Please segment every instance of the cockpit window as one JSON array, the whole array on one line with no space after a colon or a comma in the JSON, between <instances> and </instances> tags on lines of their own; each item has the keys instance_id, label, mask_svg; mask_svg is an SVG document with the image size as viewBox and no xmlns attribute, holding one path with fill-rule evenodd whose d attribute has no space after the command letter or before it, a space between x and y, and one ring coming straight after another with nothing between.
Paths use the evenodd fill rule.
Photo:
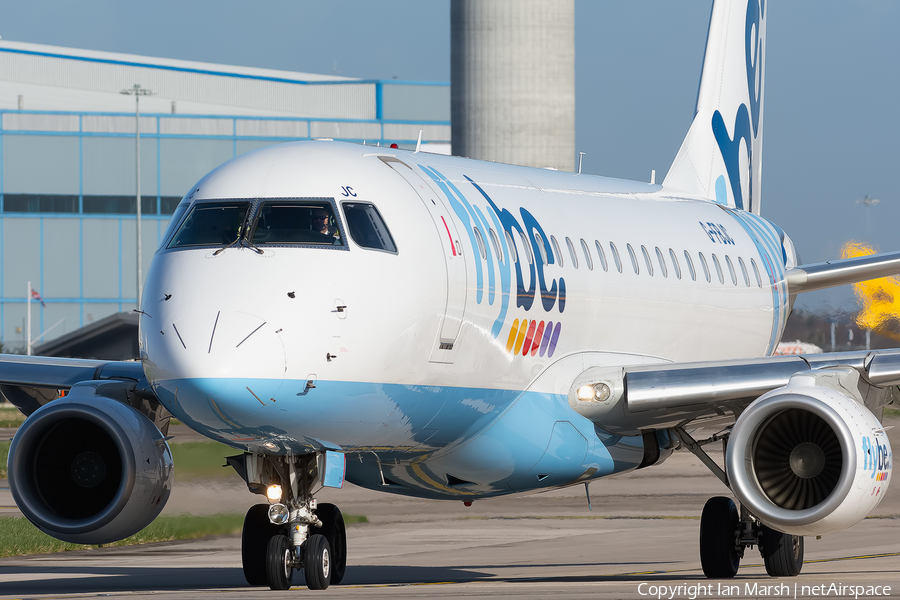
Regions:
<instances>
[{"instance_id":1,"label":"cockpit window","mask_svg":"<svg viewBox=\"0 0 900 600\"><path fill-rule=\"evenodd\" d=\"M397 252L393 239L385 223L374 205L368 203L344 202L342 206L350 237L361 247L395 253Z\"/></svg>"},{"instance_id":2,"label":"cockpit window","mask_svg":"<svg viewBox=\"0 0 900 600\"><path fill-rule=\"evenodd\" d=\"M343 237L331 203L323 200L318 202L283 200L264 200L253 217L254 221L249 238L252 244L257 246L292 244L329 245L338 246L343 245Z\"/></svg>"},{"instance_id":3,"label":"cockpit window","mask_svg":"<svg viewBox=\"0 0 900 600\"><path fill-rule=\"evenodd\" d=\"M249 201L198 202L190 212L167 247L174 248L233 244L239 236L251 205Z\"/></svg>"},{"instance_id":4,"label":"cockpit window","mask_svg":"<svg viewBox=\"0 0 900 600\"><path fill-rule=\"evenodd\" d=\"M160 240L160 250L165 243L173 233L187 210L190 204L186 197L179 204L176 208L171 218L163 235Z\"/></svg>"}]
</instances>

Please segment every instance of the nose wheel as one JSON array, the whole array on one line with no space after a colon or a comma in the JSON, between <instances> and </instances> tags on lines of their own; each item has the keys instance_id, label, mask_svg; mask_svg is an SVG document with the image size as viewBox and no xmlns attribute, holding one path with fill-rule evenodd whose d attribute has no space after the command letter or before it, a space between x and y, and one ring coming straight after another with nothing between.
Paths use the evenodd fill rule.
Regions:
<instances>
[{"instance_id":1,"label":"nose wheel","mask_svg":"<svg viewBox=\"0 0 900 600\"><path fill-rule=\"evenodd\" d=\"M347 552L346 529L341 511L333 504L318 504L310 490L317 480L314 469L316 464L315 456L285 458L256 455L243 455L244 468L238 470L247 481L247 463L251 458L258 462L250 467L257 473L272 473L260 476L263 491L270 486L280 488L276 481L288 481L292 483L284 489L285 497L276 496L270 500L273 504L257 504L247 511L242 532L242 562L245 578L250 585L267 585L274 590L286 590L291 587L295 570L303 570L306 584L309 589L321 590L342 581L346 570ZM251 491L255 487L248 481Z\"/></svg>"}]
</instances>

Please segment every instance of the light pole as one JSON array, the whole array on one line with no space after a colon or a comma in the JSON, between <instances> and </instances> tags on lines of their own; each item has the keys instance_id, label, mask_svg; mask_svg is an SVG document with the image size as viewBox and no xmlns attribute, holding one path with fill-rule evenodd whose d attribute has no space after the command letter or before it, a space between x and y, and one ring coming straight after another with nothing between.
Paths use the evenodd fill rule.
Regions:
<instances>
[{"instance_id":1,"label":"light pole","mask_svg":"<svg viewBox=\"0 0 900 600\"><path fill-rule=\"evenodd\" d=\"M152 95L152 91L141 87L140 84L135 83L133 87L121 91L120 93L127 95L134 95L136 103L135 107L136 125L136 222L137 256L137 305L139 310L141 306L142 290L142 255L141 210L141 182L140 159L140 143L139 100L140 96Z\"/></svg>"}]
</instances>

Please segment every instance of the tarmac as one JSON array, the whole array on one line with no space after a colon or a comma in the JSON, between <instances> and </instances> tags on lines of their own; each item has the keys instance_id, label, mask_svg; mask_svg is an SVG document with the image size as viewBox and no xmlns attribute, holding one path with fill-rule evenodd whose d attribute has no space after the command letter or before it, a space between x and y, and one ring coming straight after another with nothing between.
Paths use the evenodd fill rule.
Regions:
<instances>
[{"instance_id":1,"label":"tarmac","mask_svg":"<svg viewBox=\"0 0 900 600\"><path fill-rule=\"evenodd\" d=\"M868 519L843 532L818 539L807 537L804 571L796 578L768 578L757 549L749 549L734 580L706 580L701 572L698 548L699 516L707 497L729 494L727 489L691 454L679 451L664 464L591 484L592 511L588 509L583 485L541 494L477 501L469 508L458 502L419 500L365 490L348 484L343 490L323 490L318 500L337 503L345 514L364 514L370 523L348 526L348 568L343 584L319 592L304 588L302 573L296 573L292 590L284 592L246 586L240 566L240 536L236 536L0 559L0 598L79 598L103 596L174 599L203 597L248 598L252 597L357 598L454 597L477 598L529 597L576 598L869 598L900 597L900 491L892 488ZM236 475L225 479L177 484L165 511L193 513L242 512L262 498L250 494ZM0 481L0 514L17 515L6 481ZM889 431L894 448L900 447L900 427Z\"/></svg>"}]
</instances>

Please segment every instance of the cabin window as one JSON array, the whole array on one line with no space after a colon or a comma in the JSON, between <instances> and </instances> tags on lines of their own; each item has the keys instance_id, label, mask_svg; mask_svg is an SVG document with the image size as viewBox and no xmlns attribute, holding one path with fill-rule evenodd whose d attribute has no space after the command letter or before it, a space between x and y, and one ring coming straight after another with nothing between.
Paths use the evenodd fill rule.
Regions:
<instances>
[{"instance_id":1,"label":"cabin window","mask_svg":"<svg viewBox=\"0 0 900 600\"><path fill-rule=\"evenodd\" d=\"M724 278L722 269L719 261L716 254L712 253L713 262L719 282L722 284L724 283Z\"/></svg>"},{"instance_id":2,"label":"cabin window","mask_svg":"<svg viewBox=\"0 0 900 600\"><path fill-rule=\"evenodd\" d=\"M676 255L673 249L670 247L669 252L670 258L677 277L680 280L682 276L680 266Z\"/></svg>"},{"instance_id":3,"label":"cabin window","mask_svg":"<svg viewBox=\"0 0 900 600\"><path fill-rule=\"evenodd\" d=\"M696 281L696 274L692 260L687 250L684 251L684 256L692 281Z\"/></svg>"},{"instance_id":4,"label":"cabin window","mask_svg":"<svg viewBox=\"0 0 900 600\"><path fill-rule=\"evenodd\" d=\"M250 201L226 201L222 202L197 202L177 231L167 248L175 248L205 246L225 246L236 243L243 230L251 205Z\"/></svg>"},{"instance_id":5,"label":"cabin window","mask_svg":"<svg viewBox=\"0 0 900 600\"><path fill-rule=\"evenodd\" d=\"M512 238L510 234L507 230L504 230L504 235L507 241L508 253L509 251L511 263L518 263L518 256L516 248Z\"/></svg>"},{"instance_id":6,"label":"cabin window","mask_svg":"<svg viewBox=\"0 0 900 600\"><path fill-rule=\"evenodd\" d=\"M578 261L574 246L569 237L566 237L566 242L573 264L574 268L578 269Z\"/></svg>"},{"instance_id":7,"label":"cabin window","mask_svg":"<svg viewBox=\"0 0 900 600\"><path fill-rule=\"evenodd\" d=\"M754 259L751 258L751 265L754 272L755 277L757 284L758 287L762 287L762 284L760 274Z\"/></svg>"},{"instance_id":8,"label":"cabin window","mask_svg":"<svg viewBox=\"0 0 900 600\"><path fill-rule=\"evenodd\" d=\"M601 266L604 272L608 272L608 265L606 257L603 249L599 241L595 239L595 246L597 251Z\"/></svg>"},{"instance_id":9,"label":"cabin window","mask_svg":"<svg viewBox=\"0 0 900 600\"><path fill-rule=\"evenodd\" d=\"M491 243L498 258L498 262L504 262L504 257L498 237L495 231L491 228L488 230Z\"/></svg>"},{"instance_id":10,"label":"cabin window","mask_svg":"<svg viewBox=\"0 0 900 600\"><path fill-rule=\"evenodd\" d=\"M588 246L583 238L580 241L583 252L587 266L589 270L593 270L593 263Z\"/></svg>"},{"instance_id":11,"label":"cabin window","mask_svg":"<svg viewBox=\"0 0 900 600\"><path fill-rule=\"evenodd\" d=\"M653 276L654 272L651 259L646 247L642 244L641 248L644 260L650 276Z\"/></svg>"},{"instance_id":12,"label":"cabin window","mask_svg":"<svg viewBox=\"0 0 900 600\"><path fill-rule=\"evenodd\" d=\"M341 229L331 203L325 200L315 202L283 200L266 200L261 202L252 219L252 224L248 224L249 240L256 246L294 244L344 246L344 242ZM390 251L395 251L391 242Z\"/></svg>"},{"instance_id":13,"label":"cabin window","mask_svg":"<svg viewBox=\"0 0 900 600\"><path fill-rule=\"evenodd\" d=\"M728 269L733 285L736 286L737 284L737 279L735 270L732 262L730 256L726 255L725 258Z\"/></svg>"},{"instance_id":14,"label":"cabin window","mask_svg":"<svg viewBox=\"0 0 900 600\"><path fill-rule=\"evenodd\" d=\"M544 264L548 264L548 259L544 242L540 234L535 231L534 233L534 237L538 247L540 255Z\"/></svg>"},{"instance_id":15,"label":"cabin window","mask_svg":"<svg viewBox=\"0 0 900 600\"><path fill-rule=\"evenodd\" d=\"M398 252L388 229L380 214L374 205L368 203L346 202L342 205L350 236L356 244L364 248L394 253Z\"/></svg>"},{"instance_id":16,"label":"cabin window","mask_svg":"<svg viewBox=\"0 0 900 600\"><path fill-rule=\"evenodd\" d=\"M699 256L701 264L704 274L705 278L708 283L711 282L710 273L706 259L702 252L700 251Z\"/></svg>"},{"instance_id":17,"label":"cabin window","mask_svg":"<svg viewBox=\"0 0 900 600\"><path fill-rule=\"evenodd\" d=\"M630 243L626 245L635 274L639 274L639 268L636 256L634 251Z\"/></svg>"},{"instance_id":18,"label":"cabin window","mask_svg":"<svg viewBox=\"0 0 900 600\"><path fill-rule=\"evenodd\" d=\"M623 273L623 269L620 257L617 248L613 242L610 242L610 247L614 260L618 273Z\"/></svg>"},{"instance_id":19,"label":"cabin window","mask_svg":"<svg viewBox=\"0 0 900 600\"><path fill-rule=\"evenodd\" d=\"M473 229L475 236L477 245L480 253L483 260L486 260L486 250L484 240L480 231L476 225Z\"/></svg>"},{"instance_id":20,"label":"cabin window","mask_svg":"<svg viewBox=\"0 0 900 600\"><path fill-rule=\"evenodd\" d=\"M662 274L664 278L667 278L667 268L664 257L662 253L658 247L655 247L655 251L660 269Z\"/></svg>"},{"instance_id":21,"label":"cabin window","mask_svg":"<svg viewBox=\"0 0 900 600\"><path fill-rule=\"evenodd\" d=\"M533 253L532 255L531 247L523 233L519 232L519 236L523 245L523 250L527 259L529 264L533 264L534 260Z\"/></svg>"},{"instance_id":22,"label":"cabin window","mask_svg":"<svg viewBox=\"0 0 900 600\"><path fill-rule=\"evenodd\" d=\"M750 283L747 270L744 262L740 256L738 259L739 264L742 274L745 285L745 287L749 287Z\"/></svg>"},{"instance_id":23,"label":"cabin window","mask_svg":"<svg viewBox=\"0 0 900 600\"><path fill-rule=\"evenodd\" d=\"M555 236L551 235L550 237L554 253L558 260L559 266L562 267L564 266L564 261L563 256L560 250L560 248Z\"/></svg>"}]
</instances>

